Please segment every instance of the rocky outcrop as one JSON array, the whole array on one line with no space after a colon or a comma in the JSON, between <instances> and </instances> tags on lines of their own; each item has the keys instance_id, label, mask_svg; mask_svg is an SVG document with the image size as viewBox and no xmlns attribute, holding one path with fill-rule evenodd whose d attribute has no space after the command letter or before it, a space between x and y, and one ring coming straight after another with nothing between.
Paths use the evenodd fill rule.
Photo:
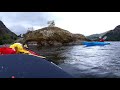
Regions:
<instances>
[{"instance_id":1,"label":"rocky outcrop","mask_svg":"<svg viewBox=\"0 0 120 90\"><path fill-rule=\"evenodd\" d=\"M58 27L46 27L38 30L32 31L30 31L23 35L24 37L24 41L25 39L26 43L29 43L34 41L37 42L38 45L41 46L55 46L59 45L57 46L63 45L67 45L71 43L73 43L84 40L87 40L86 37L80 34L73 34L66 30L62 29Z\"/></svg>"},{"instance_id":2,"label":"rocky outcrop","mask_svg":"<svg viewBox=\"0 0 120 90\"><path fill-rule=\"evenodd\" d=\"M17 35L11 31L6 27L2 21L0 21L0 42L1 46L3 44L13 43L12 42L17 39Z\"/></svg>"}]
</instances>

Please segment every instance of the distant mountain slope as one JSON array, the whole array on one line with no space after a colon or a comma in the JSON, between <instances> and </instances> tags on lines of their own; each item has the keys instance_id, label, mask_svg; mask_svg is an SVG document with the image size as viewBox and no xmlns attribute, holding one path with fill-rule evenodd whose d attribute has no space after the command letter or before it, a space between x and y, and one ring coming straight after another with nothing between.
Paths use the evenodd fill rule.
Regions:
<instances>
[{"instance_id":1,"label":"distant mountain slope","mask_svg":"<svg viewBox=\"0 0 120 90\"><path fill-rule=\"evenodd\" d=\"M85 37L91 40L98 40L100 36L105 37L103 36L107 36L106 42L107 41L120 41L120 25L116 26L113 30L110 30L106 32L99 34L95 34Z\"/></svg>"},{"instance_id":2,"label":"distant mountain slope","mask_svg":"<svg viewBox=\"0 0 120 90\"><path fill-rule=\"evenodd\" d=\"M104 35L105 36L107 36L107 39L105 40L110 41L120 41L120 25L116 26L113 30L111 30Z\"/></svg>"},{"instance_id":3,"label":"distant mountain slope","mask_svg":"<svg viewBox=\"0 0 120 90\"><path fill-rule=\"evenodd\" d=\"M99 37L104 37L104 35L108 32L104 32L104 33L97 34L93 34L88 36L86 36L86 38L94 41L95 40L99 40Z\"/></svg>"},{"instance_id":4,"label":"distant mountain slope","mask_svg":"<svg viewBox=\"0 0 120 90\"><path fill-rule=\"evenodd\" d=\"M6 27L2 21L0 21L0 44L7 44L12 42L17 39L17 35L11 31Z\"/></svg>"}]
</instances>

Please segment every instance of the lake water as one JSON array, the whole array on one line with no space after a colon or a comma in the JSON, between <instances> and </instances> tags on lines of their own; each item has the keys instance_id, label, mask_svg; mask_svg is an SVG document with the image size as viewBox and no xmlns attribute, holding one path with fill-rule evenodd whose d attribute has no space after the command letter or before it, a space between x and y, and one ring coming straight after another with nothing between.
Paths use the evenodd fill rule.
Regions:
<instances>
[{"instance_id":1,"label":"lake water","mask_svg":"<svg viewBox=\"0 0 120 90\"><path fill-rule=\"evenodd\" d=\"M82 45L67 46L57 47L53 47L39 48L32 48L32 50L46 57L47 59L48 60L53 62L59 66L65 71L74 76L78 78L120 78L120 42L109 42L111 43L110 45L102 46L96 46L86 47Z\"/></svg>"}]
</instances>

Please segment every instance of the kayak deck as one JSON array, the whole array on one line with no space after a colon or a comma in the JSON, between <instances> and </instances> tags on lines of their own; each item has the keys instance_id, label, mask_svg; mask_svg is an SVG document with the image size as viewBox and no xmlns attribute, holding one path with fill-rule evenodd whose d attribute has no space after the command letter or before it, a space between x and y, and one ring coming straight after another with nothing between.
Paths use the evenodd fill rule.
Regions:
<instances>
[{"instance_id":1,"label":"kayak deck","mask_svg":"<svg viewBox=\"0 0 120 90\"><path fill-rule=\"evenodd\" d=\"M0 78L9 78L13 77L18 78L73 78L72 76L61 69L61 68L54 64L49 62L49 61L46 60L41 58L29 55L19 54L13 54L9 55L1 55L0 58Z\"/></svg>"}]
</instances>

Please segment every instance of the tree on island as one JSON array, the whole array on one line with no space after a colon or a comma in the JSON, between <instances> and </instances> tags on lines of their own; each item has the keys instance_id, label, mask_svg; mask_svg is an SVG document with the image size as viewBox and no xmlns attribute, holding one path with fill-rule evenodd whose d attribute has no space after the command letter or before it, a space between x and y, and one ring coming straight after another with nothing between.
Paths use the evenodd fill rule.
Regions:
<instances>
[{"instance_id":1,"label":"tree on island","mask_svg":"<svg viewBox=\"0 0 120 90\"><path fill-rule=\"evenodd\" d=\"M55 23L53 19L52 21L48 21L47 23L49 28L50 27L55 27Z\"/></svg>"}]
</instances>

